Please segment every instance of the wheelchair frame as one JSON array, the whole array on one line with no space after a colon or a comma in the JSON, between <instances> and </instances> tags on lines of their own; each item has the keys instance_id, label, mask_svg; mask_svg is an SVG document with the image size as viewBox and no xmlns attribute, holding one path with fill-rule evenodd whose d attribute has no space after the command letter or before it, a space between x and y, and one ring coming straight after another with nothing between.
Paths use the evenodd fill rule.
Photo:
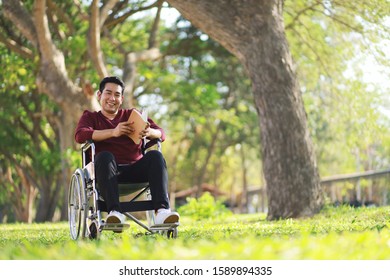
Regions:
<instances>
[{"instance_id":1,"label":"wheelchair frame","mask_svg":"<svg viewBox=\"0 0 390 280\"><path fill-rule=\"evenodd\" d=\"M103 199L100 195L96 186L94 165L95 153L95 145L91 140L81 146L82 160L82 168L77 168L72 175L69 187L68 206L68 216L71 239L76 240L80 237L82 238L99 239L100 235L103 230L110 230L116 232L121 232L130 225L128 224L118 224L106 223L102 217L102 212L107 212L107 208ZM154 214L154 208L151 199L149 184L145 183L134 183L118 184L120 197L132 194L135 196L128 201L124 202L120 202L122 213L131 220L143 228L149 233L158 233L166 236L169 238L176 238L177 236L179 223L155 225ZM146 211L147 225L139 219L134 216L131 212L138 212L141 211ZM143 141L143 152L145 153L148 146ZM158 150L161 151L161 141L157 141Z\"/></svg>"}]
</instances>

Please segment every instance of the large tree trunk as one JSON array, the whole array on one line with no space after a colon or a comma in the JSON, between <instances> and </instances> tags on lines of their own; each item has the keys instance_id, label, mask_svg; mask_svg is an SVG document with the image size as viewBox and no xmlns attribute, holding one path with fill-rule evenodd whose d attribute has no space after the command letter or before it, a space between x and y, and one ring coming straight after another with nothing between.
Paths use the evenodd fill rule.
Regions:
<instances>
[{"instance_id":1,"label":"large tree trunk","mask_svg":"<svg viewBox=\"0 0 390 280\"><path fill-rule=\"evenodd\" d=\"M268 219L310 216L317 212L322 207L322 198L316 162L311 140L309 136L305 112L301 95L284 31L282 11L283 0L216 0L212 1L204 0L168 0L169 3L180 11L182 15L240 59L245 66L251 79L256 107L259 113L259 121L261 132L262 155L269 207L268 212Z\"/></svg>"}]
</instances>

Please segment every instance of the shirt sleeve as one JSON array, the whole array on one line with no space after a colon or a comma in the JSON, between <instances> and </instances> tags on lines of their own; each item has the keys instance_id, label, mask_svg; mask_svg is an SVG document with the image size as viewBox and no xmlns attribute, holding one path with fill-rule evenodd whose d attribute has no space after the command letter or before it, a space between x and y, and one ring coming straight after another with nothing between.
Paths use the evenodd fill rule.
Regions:
<instances>
[{"instance_id":1,"label":"shirt sleeve","mask_svg":"<svg viewBox=\"0 0 390 280\"><path fill-rule=\"evenodd\" d=\"M81 144L84 143L89 140L92 140L92 135L94 131L94 116L91 112L86 110L81 117L76 128L75 133L75 138L76 142Z\"/></svg>"},{"instance_id":2,"label":"shirt sleeve","mask_svg":"<svg viewBox=\"0 0 390 280\"><path fill-rule=\"evenodd\" d=\"M161 133L161 138L160 138L162 142L164 141L166 137L164 129L163 129L156 124L152 119L148 118L148 122L149 122L151 128L159 130Z\"/></svg>"}]
</instances>

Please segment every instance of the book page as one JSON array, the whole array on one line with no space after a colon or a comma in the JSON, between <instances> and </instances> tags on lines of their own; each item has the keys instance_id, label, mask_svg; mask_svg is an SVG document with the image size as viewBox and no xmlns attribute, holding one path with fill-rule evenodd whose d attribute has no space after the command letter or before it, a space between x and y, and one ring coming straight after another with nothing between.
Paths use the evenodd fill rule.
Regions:
<instances>
[{"instance_id":1,"label":"book page","mask_svg":"<svg viewBox=\"0 0 390 280\"><path fill-rule=\"evenodd\" d=\"M147 124L147 120L144 120L140 112L139 112L135 109L133 109L129 117L128 122L132 123L133 121L133 127L135 130L133 134L129 135L130 138L137 144L138 144L142 141L141 140L139 137L140 132L146 128Z\"/></svg>"}]
</instances>

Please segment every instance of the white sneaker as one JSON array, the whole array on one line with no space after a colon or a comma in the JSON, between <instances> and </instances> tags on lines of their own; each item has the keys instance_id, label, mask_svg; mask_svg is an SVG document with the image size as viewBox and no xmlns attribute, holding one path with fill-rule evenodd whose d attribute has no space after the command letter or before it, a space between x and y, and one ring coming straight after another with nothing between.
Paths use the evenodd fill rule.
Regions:
<instances>
[{"instance_id":1,"label":"white sneaker","mask_svg":"<svg viewBox=\"0 0 390 280\"><path fill-rule=\"evenodd\" d=\"M106 222L107 223L123 224L125 221L125 216L121 213L117 211L113 210L107 215Z\"/></svg>"},{"instance_id":2,"label":"white sneaker","mask_svg":"<svg viewBox=\"0 0 390 280\"><path fill-rule=\"evenodd\" d=\"M177 212L173 212L169 209L159 209L157 212L156 216L155 214L155 224L165 224L174 223L178 222L180 217L178 213Z\"/></svg>"}]
</instances>

